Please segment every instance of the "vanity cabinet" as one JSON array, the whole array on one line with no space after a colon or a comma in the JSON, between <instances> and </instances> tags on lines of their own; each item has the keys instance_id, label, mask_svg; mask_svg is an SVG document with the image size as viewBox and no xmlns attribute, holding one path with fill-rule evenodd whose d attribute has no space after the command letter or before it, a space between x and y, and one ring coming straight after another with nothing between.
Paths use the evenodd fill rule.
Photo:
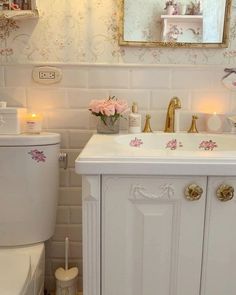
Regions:
<instances>
[{"instance_id":1,"label":"vanity cabinet","mask_svg":"<svg viewBox=\"0 0 236 295\"><path fill-rule=\"evenodd\" d=\"M202 275L202 290L201 295L225 295L223 294L232 295L236 295L236 232L235 228L236 218L236 201L235 197L229 200L233 195L229 188L236 188L236 177L231 177L208 177L207 201L206 206L206 212L204 238L203 264ZM225 189L225 197L220 201L216 195L217 191L224 193Z\"/></svg>"},{"instance_id":2,"label":"vanity cabinet","mask_svg":"<svg viewBox=\"0 0 236 295\"><path fill-rule=\"evenodd\" d=\"M202 295L236 295L236 232L235 228L236 210L236 204L231 187L236 187L236 177L179 176L105 175L88 175L83 177L83 240L84 262L84 295L91 295Z\"/></svg>"}]
</instances>

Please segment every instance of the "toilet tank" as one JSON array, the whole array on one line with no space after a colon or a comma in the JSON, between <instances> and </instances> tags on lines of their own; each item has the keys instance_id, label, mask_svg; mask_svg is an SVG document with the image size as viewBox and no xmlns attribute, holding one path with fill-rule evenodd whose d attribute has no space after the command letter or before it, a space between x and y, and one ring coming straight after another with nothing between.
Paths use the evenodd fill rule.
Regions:
<instances>
[{"instance_id":1,"label":"toilet tank","mask_svg":"<svg viewBox=\"0 0 236 295\"><path fill-rule=\"evenodd\" d=\"M48 239L53 235L55 226L57 201L58 195L58 177L59 172L58 161L60 137L59 134L51 133L42 133L38 135L28 135L24 134L18 135L0 135L0 246L11 246L31 244L44 241Z\"/></svg>"}]
</instances>

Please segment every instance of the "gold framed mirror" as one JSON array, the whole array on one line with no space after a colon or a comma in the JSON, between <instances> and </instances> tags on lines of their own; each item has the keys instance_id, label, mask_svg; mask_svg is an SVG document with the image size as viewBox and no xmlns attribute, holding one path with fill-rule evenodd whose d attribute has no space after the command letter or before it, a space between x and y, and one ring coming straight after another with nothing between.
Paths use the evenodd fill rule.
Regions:
<instances>
[{"instance_id":1,"label":"gold framed mirror","mask_svg":"<svg viewBox=\"0 0 236 295\"><path fill-rule=\"evenodd\" d=\"M181 0L177 1L155 0L120 0L119 41L119 45L126 46L153 47L170 47L199 48L224 48L228 47L229 37L230 18L232 6L232 0ZM172 10L168 8L173 4Z\"/></svg>"}]
</instances>

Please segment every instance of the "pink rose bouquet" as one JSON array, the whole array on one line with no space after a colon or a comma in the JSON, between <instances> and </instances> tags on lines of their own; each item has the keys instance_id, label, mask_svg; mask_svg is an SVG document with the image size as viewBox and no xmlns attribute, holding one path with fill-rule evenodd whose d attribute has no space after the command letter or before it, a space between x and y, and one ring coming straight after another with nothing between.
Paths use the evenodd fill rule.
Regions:
<instances>
[{"instance_id":1,"label":"pink rose bouquet","mask_svg":"<svg viewBox=\"0 0 236 295\"><path fill-rule=\"evenodd\" d=\"M117 99L117 98L109 96L109 98L108 99L100 100L92 100L89 105L89 109L93 115L98 116L99 116L105 125L107 125L107 117L111 118L112 125L113 123L114 125L118 118L123 117L123 113L124 114L130 110L126 101Z\"/></svg>"}]
</instances>

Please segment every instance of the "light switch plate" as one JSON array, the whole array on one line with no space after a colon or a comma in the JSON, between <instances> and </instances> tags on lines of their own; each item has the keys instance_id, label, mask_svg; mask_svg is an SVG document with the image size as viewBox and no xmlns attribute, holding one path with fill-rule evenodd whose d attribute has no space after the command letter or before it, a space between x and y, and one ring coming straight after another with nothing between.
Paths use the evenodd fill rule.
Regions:
<instances>
[{"instance_id":1,"label":"light switch plate","mask_svg":"<svg viewBox=\"0 0 236 295\"><path fill-rule=\"evenodd\" d=\"M34 81L41 84L51 84L60 82L62 78L62 70L56 67L47 66L44 66L40 67L36 67L33 69L32 76Z\"/></svg>"}]
</instances>

